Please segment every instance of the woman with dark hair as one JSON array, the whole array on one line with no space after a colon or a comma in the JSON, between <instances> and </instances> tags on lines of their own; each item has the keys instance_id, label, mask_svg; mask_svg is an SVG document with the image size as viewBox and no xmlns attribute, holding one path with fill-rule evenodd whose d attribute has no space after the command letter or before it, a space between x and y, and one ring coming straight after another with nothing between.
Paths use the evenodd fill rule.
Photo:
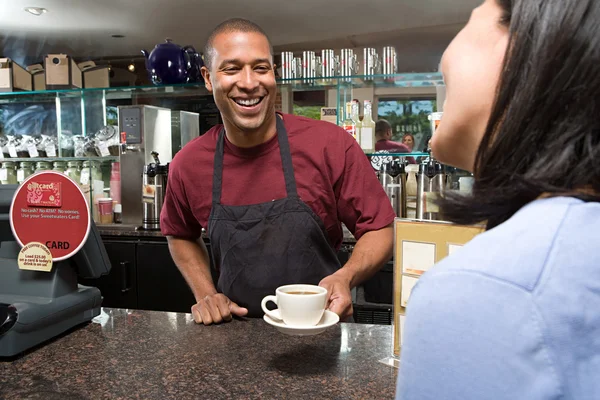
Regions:
<instances>
[{"instance_id":1,"label":"woman with dark hair","mask_svg":"<svg viewBox=\"0 0 600 400\"><path fill-rule=\"evenodd\" d=\"M470 197L447 196L441 206L446 219L461 224L484 223L487 230L425 274L412 292L406 314L397 396L402 399L600 399L600 203L600 1L596 0L487 0L472 13L471 19L446 50L441 64L448 90L443 118L432 140L432 151L439 161L474 172L475 182Z\"/></svg>"}]
</instances>

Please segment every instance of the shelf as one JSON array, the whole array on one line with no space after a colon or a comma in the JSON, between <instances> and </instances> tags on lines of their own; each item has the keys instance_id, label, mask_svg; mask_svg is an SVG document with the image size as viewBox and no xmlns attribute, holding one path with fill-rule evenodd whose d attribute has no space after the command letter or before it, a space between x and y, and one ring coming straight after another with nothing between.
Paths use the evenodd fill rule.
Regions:
<instances>
[{"instance_id":1,"label":"shelf","mask_svg":"<svg viewBox=\"0 0 600 400\"><path fill-rule=\"evenodd\" d=\"M376 156L385 157L430 157L429 153L421 153L417 152L409 153L384 153L378 152L376 153L365 153L367 156L372 157L378 157Z\"/></svg>"},{"instance_id":2,"label":"shelf","mask_svg":"<svg viewBox=\"0 0 600 400\"><path fill-rule=\"evenodd\" d=\"M311 88L318 89L336 88L338 85L343 86L362 87L366 86L389 87L427 87L444 86L443 78L441 73L409 73L407 74L379 75L365 76L367 75L345 76L338 76L326 78L319 77L313 78L280 79L276 82L281 85L288 85L295 89L308 90Z\"/></svg>"},{"instance_id":3,"label":"shelf","mask_svg":"<svg viewBox=\"0 0 600 400\"><path fill-rule=\"evenodd\" d=\"M8 158L0 159L0 163L9 162L53 162L60 161L58 162L81 161L91 161L108 162L119 161L119 157L115 156L110 156L106 157L48 157L16 158Z\"/></svg>"},{"instance_id":4,"label":"shelf","mask_svg":"<svg viewBox=\"0 0 600 400\"><path fill-rule=\"evenodd\" d=\"M79 89L68 89L37 91L5 92L0 93L0 104L17 101L21 103L28 102L53 102L58 97L62 98L106 95L107 99L129 98L134 95L139 96L158 96L162 97L188 95L210 95L203 83L191 83L174 85L119 87ZM358 87L371 85L385 87L412 87L439 86L444 85L441 73L408 73L406 74L380 75L367 76L363 75L351 76L339 76L324 78L320 77L314 78L282 79L277 80L278 85L291 87L296 90L320 90L348 85Z\"/></svg>"}]
</instances>

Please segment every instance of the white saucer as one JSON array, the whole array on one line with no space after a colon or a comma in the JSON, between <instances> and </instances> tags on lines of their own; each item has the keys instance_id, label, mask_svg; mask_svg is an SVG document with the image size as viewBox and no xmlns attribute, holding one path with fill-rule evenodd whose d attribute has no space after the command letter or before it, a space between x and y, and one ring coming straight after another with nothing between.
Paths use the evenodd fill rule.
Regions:
<instances>
[{"instance_id":1,"label":"white saucer","mask_svg":"<svg viewBox=\"0 0 600 400\"><path fill-rule=\"evenodd\" d=\"M339 316L335 313L328 310L325 310L324 314L320 322L315 326L297 326L287 325L282 321L278 321L273 319L267 315L264 315L263 319L269 324L273 326L282 333L295 336L310 336L319 334L323 332L328 328L338 323L339 321ZM279 313L279 310L273 310L274 313Z\"/></svg>"}]
</instances>

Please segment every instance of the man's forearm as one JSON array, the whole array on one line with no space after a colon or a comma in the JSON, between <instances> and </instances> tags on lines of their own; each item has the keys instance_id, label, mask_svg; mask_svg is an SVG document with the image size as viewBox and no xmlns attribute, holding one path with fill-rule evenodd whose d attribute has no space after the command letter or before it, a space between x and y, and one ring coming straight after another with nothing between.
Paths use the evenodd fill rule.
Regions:
<instances>
[{"instance_id":1,"label":"man's forearm","mask_svg":"<svg viewBox=\"0 0 600 400\"><path fill-rule=\"evenodd\" d=\"M201 238L196 241L171 237L167 237L170 252L173 259L192 291L196 300L197 301L209 295L217 293L210 271L210 262L207 249Z\"/></svg>"},{"instance_id":2,"label":"man's forearm","mask_svg":"<svg viewBox=\"0 0 600 400\"><path fill-rule=\"evenodd\" d=\"M393 239L393 225L387 227L376 231L372 231L365 234L357 241L351 256L347 263L333 275L340 275L349 281L351 289L372 277L392 257Z\"/></svg>"}]
</instances>

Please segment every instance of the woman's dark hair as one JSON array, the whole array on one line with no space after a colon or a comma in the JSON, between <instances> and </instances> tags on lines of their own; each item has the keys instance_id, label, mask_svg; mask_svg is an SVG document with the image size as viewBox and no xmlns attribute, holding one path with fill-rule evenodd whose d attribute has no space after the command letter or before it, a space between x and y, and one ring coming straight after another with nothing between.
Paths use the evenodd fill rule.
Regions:
<instances>
[{"instance_id":1,"label":"woman's dark hair","mask_svg":"<svg viewBox=\"0 0 600 400\"><path fill-rule=\"evenodd\" d=\"M600 201L600 22L600 1L592 0L497 0L504 12L501 23L509 27L510 39L491 116L476 156L474 168L475 182L472 195L467 197L450 194L441 203L445 219L461 224L471 224L485 222L490 229L504 222L525 205L541 196L571 196L587 201Z\"/></svg>"}]
</instances>

